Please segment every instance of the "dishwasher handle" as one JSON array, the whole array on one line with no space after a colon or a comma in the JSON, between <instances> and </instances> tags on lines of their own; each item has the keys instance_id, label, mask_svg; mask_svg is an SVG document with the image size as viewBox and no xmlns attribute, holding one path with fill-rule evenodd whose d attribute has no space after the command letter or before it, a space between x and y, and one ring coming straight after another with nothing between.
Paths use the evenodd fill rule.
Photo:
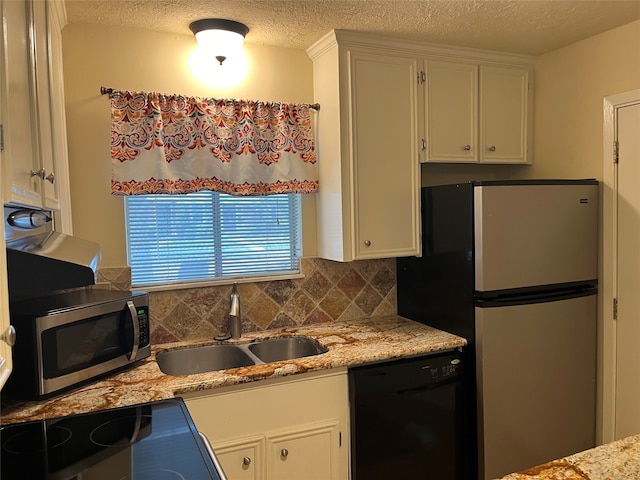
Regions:
<instances>
[{"instance_id":1,"label":"dishwasher handle","mask_svg":"<svg viewBox=\"0 0 640 480\"><path fill-rule=\"evenodd\" d=\"M445 380L443 380L436 383L432 383L427 385L409 388L402 389L398 389L396 392L397 395L409 395L432 390L436 388L440 388L448 385L458 383L462 383L463 379L459 376L455 376Z\"/></svg>"}]
</instances>

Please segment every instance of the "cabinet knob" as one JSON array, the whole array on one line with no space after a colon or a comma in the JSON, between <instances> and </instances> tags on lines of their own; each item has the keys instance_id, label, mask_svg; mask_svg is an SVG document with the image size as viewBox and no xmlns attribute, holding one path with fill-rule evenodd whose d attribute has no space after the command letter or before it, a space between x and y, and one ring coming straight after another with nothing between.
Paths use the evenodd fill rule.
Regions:
<instances>
[{"instance_id":1,"label":"cabinet knob","mask_svg":"<svg viewBox=\"0 0 640 480\"><path fill-rule=\"evenodd\" d=\"M51 184L55 184L56 178L55 179L55 174L52 172L50 173L44 177L44 180L46 180L50 182Z\"/></svg>"},{"instance_id":2,"label":"cabinet knob","mask_svg":"<svg viewBox=\"0 0 640 480\"><path fill-rule=\"evenodd\" d=\"M46 175L45 169L43 168L41 168L37 171L35 171L31 170L30 173L31 177L37 176L43 180L45 179Z\"/></svg>"},{"instance_id":3,"label":"cabinet knob","mask_svg":"<svg viewBox=\"0 0 640 480\"><path fill-rule=\"evenodd\" d=\"M488 150L491 152L495 152L496 151L496 147L494 146L490 146Z\"/></svg>"},{"instance_id":4,"label":"cabinet knob","mask_svg":"<svg viewBox=\"0 0 640 480\"><path fill-rule=\"evenodd\" d=\"M281 455L283 458L287 458L289 453L287 449L282 449L281 451Z\"/></svg>"},{"instance_id":5,"label":"cabinet knob","mask_svg":"<svg viewBox=\"0 0 640 480\"><path fill-rule=\"evenodd\" d=\"M369 240L365 240L364 243L364 245L368 247L371 246L371 241Z\"/></svg>"},{"instance_id":6,"label":"cabinet knob","mask_svg":"<svg viewBox=\"0 0 640 480\"><path fill-rule=\"evenodd\" d=\"M16 333L15 329L13 325L10 325L2 334L0 337L1 340L11 347L15 346L16 338Z\"/></svg>"},{"instance_id":7,"label":"cabinet knob","mask_svg":"<svg viewBox=\"0 0 640 480\"><path fill-rule=\"evenodd\" d=\"M248 466L251 464L251 458L249 457L244 457L243 460L243 465Z\"/></svg>"},{"instance_id":8,"label":"cabinet knob","mask_svg":"<svg viewBox=\"0 0 640 480\"><path fill-rule=\"evenodd\" d=\"M470 151L471 150L471 146L470 145L466 145L462 148L466 151Z\"/></svg>"}]
</instances>

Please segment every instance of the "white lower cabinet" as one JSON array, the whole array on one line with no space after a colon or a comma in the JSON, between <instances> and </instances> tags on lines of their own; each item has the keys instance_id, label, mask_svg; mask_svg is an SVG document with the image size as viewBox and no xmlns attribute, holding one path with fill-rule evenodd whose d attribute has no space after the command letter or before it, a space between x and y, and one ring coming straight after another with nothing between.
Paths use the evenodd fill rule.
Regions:
<instances>
[{"instance_id":1,"label":"white lower cabinet","mask_svg":"<svg viewBox=\"0 0 640 480\"><path fill-rule=\"evenodd\" d=\"M216 443L214 447L216 456L223 467L225 473L229 480L256 480L265 478L262 471L264 464L265 439L264 436L258 436L242 439Z\"/></svg>"},{"instance_id":2,"label":"white lower cabinet","mask_svg":"<svg viewBox=\"0 0 640 480\"><path fill-rule=\"evenodd\" d=\"M276 433L269 434L266 438L267 445L266 452L268 478L275 479L299 479L304 478L310 480L345 479L349 477L340 474L340 431L338 425L338 418L334 420L317 424L311 424L299 426ZM345 450L349 447L345 446Z\"/></svg>"},{"instance_id":3,"label":"white lower cabinet","mask_svg":"<svg viewBox=\"0 0 640 480\"><path fill-rule=\"evenodd\" d=\"M346 368L335 371L310 373L270 380L259 381L248 384L182 395L198 429L207 436L229 480L349 480L348 405L348 382Z\"/></svg>"}]
</instances>

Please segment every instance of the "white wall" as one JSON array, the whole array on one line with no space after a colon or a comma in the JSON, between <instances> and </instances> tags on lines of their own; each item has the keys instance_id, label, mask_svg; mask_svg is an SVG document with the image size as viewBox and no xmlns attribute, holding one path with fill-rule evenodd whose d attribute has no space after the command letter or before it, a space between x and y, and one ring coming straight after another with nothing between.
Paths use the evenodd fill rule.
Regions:
<instances>
[{"instance_id":1,"label":"white wall","mask_svg":"<svg viewBox=\"0 0 640 480\"><path fill-rule=\"evenodd\" d=\"M611 154L604 151L603 134L603 97L640 88L640 20L546 54L540 57L536 69L537 78L535 136L536 160L530 172L533 176L550 177L592 177L601 180L603 198L611 198L613 189L612 176L605 173L605 169L611 169ZM604 442L612 440L613 388L610 372L612 364L613 340L609 325L611 302L602 302L602 298L611 298L611 276L602 268L603 258L612 259L612 224L609 211L601 209L600 270L599 281L600 299L598 321L598 382L597 441Z\"/></svg>"},{"instance_id":2,"label":"white wall","mask_svg":"<svg viewBox=\"0 0 640 480\"><path fill-rule=\"evenodd\" d=\"M602 145L603 97L638 88L640 84L640 20L631 23L539 57L536 68L535 151L535 163L530 173L535 176L582 177L602 178Z\"/></svg>"},{"instance_id":3,"label":"white wall","mask_svg":"<svg viewBox=\"0 0 640 480\"><path fill-rule=\"evenodd\" d=\"M103 250L102 267L118 267L127 265L122 197L110 195L110 106L108 96L99 94L100 86L126 90L136 90L227 98L238 98L270 101L313 102L312 64L303 50L276 48L246 44L244 48L248 61L249 70L244 81L232 87L213 87L197 79L190 67L189 61L197 46L195 38L191 36L92 25L70 24L63 29L63 44L65 87L73 225L74 235L100 243ZM305 256L314 256L316 251L315 199L312 194L303 199L303 240Z\"/></svg>"}]
</instances>

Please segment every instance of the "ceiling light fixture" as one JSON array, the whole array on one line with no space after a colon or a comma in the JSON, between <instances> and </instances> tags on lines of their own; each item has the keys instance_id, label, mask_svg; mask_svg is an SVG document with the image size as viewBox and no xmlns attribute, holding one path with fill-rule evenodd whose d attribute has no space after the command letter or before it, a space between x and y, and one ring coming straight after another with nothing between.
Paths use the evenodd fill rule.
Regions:
<instances>
[{"instance_id":1,"label":"ceiling light fixture","mask_svg":"<svg viewBox=\"0 0 640 480\"><path fill-rule=\"evenodd\" d=\"M241 49L245 37L249 30L247 26L239 22L230 20L214 18L215 19L203 19L192 22L189 27L195 36L200 48L212 53L221 65L229 56Z\"/></svg>"}]
</instances>

